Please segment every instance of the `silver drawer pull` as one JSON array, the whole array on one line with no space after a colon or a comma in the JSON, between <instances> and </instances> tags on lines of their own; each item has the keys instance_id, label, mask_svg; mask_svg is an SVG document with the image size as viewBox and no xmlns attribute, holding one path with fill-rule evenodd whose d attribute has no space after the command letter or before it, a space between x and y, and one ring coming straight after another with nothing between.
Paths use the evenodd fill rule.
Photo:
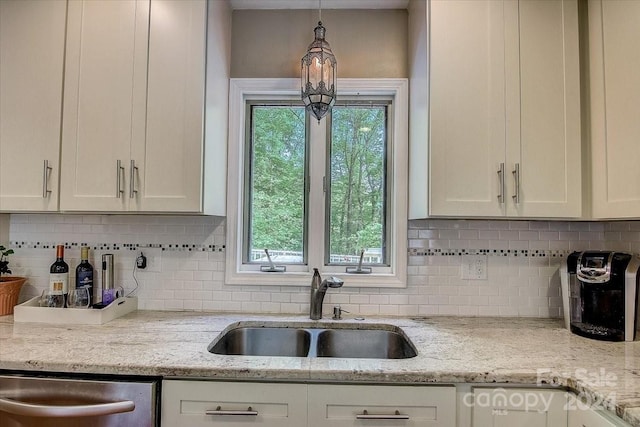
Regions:
<instances>
[{"instance_id":1,"label":"silver drawer pull","mask_svg":"<svg viewBox=\"0 0 640 427\"><path fill-rule=\"evenodd\" d=\"M505 169L505 165L504 163L500 163L499 170L498 168L497 172L499 183L499 192L497 198L500 204L503 204L505 201L504 195L505 187L504 175Z\"/></svg>"},{"instance_id":2,"label":"silver drawer pull","mask_svg":"<svg viewBox=\"0 0 640 427\"><path fill-rule=\"evenodd\" d=\"M205 415L224 416L258 416L258 411L254 411L251 406L246 410L222 410L221 406L217 406L216 410L207 410Z\"/></svg>"},{"instance_id":3,"label":"silver drawer pull","mask_svg":"<svg viewBox=\"0 0 640 427\"><path fill-rule=\"evenodd\" d=\"M369 414L367 410L363 410L363 414L357 414L355 419L366 420L406 420L410 419L409 415L405 414L401 414L397 409L394 414Z\"/></svg>"},{"instance_id":4,"label":"silver drawer pull","mask_svg":"<svg viewBox=\"0 0 640 427\"><path fill-rule=\"evenodd\" d=\"M138 191L136 188L135 184L136 176L138 172L138 168L135 164L135 160L132 159L130 162L130 198L134 198Z\"/></svg>"},{"instance_id":5,"label":"silver drawer pull","mask_svg":"<svg viewBox=\"0 0 640 427\"><path fill-rule=\"evenodd\" d=\"M117 160L117 183L116 181L117 187L116 196L117 198L121 198L124 193L124 189L122 188L122 184L124 180L123 176L125 169L122 165L122 164L121 160Z\"/></svg>"},{"instance_id":6,"label":"silver drawer pull","mask_svg":"<svg viewBox=\"0 0 640 427\"><path fill-rule=\"evenodd\" d=\"M49 166L49 162L48 160L44 160L43 179L43 198L47 198L52 192L53 191L49 189L49 177L51 170L52 172L52 167Z\"/></svg>"},{"instance_id":7,"label":"silver drawer pull","mask_svg":"<svg viewBox=\"0 0 640 427\"><path fill-rule=\"evenodd\" d=\"M106 415L128 412L135 410L135 404L131 401L124 401L108 403L80 405L60 405L62 406L26 403L7 398L0 398L0 412L4 412L22 416L53 418L51 417L61 418L80 417Z\"/></svg>"},{"instance_id":8,"label":"silver drawer pull","mask_svg":"<svg viewBox=\"0 0 640 427\"><path fill-rule=\"evenodd\" d=\"M515 168L512 172L515 182L514 181L515 189L515 193L512 197L515 203L518 204L520 203L520 165L519 163L515 163Z\"/></svg>"}]
</instances>

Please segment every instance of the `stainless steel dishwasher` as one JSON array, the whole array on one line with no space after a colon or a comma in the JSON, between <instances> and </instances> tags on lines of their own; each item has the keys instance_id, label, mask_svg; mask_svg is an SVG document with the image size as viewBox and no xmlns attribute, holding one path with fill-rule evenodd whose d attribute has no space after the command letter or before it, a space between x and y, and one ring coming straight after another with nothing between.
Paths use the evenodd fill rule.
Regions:
<instances>
[{"instance_id":1,"label":"stainless steel dishwasher","mask_svg":"<svg viewBox=\"0 0 640 427\"><path fill-rule=\"evenodd\" d=\"M117 378L103 379L64 378L49 376L32 377L24 374L0 375L0 426L5 427L30 426L47 427L51 426L80 427L157 427L159 423L158 409L159 381L155 379L131 380L121 380Z\"/></svg>"}]
</instances>

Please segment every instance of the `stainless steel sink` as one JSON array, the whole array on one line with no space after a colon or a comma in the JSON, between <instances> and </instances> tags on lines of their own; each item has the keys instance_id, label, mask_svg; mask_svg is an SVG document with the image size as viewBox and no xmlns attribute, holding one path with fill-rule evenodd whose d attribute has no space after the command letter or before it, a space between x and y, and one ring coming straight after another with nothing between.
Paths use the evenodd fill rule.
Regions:
<instances>
[{"instance_id":1,"label":"stainless steel sink","mask_svg":"<svg viewBox=\"0 0 640 427\"><path fill-rule=\"evenodd\" d=\"M404 336L396 332L384 330L340 329L330 329L321 332L318 336L317 341L317 357L357 358L396 359L412 358L417 355L415 348L411 344Z\"/></svg>"},{"instance_id":2,"label":"stainless steel sink","mask_svg":"<svg viewBox=\"0 0 640 427\"><path fill-rule=\"evenodd\" d=\"M304 357L308 356L311 339L311 334L303 329L278 327L240 327L230 330L209 345L209 351L216 354L235 355L266 356L277 356Z\"/></svg>"},{"instance_id":3,"label":"stainless steel sink","mask_svg":"<svg viewBox=\"0 0 640 427\"><path fill-rule=\"evenodd\" d=\"M290 327L282 326L248 326L238 325L220 334L207 348L211 353L225 355L262 356L317 357L350 358L402 359L415 357L417 353L413 345L400 328L389 325L358 325L352 328L345 324L334 327L319 327L303 325Z\"/></svg>"}]
</instances>

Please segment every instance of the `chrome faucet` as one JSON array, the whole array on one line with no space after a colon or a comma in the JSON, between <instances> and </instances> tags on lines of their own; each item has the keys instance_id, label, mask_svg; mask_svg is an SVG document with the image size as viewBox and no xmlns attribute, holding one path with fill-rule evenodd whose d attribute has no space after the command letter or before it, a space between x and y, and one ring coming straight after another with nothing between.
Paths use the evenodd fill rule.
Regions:
<instances>
[{"instance_id":1,"label":"chrome faucet","mask_svg":"<svg viewBox=\"0 0 640 427\"><path fill-rule=\"evenodd\" d=\"M343 286L344 282L336 277L332 277L329 279L322 280L319 272L317 268L314 268L314 272L311 284L310 305L310 319L317 320L322 318L322 308L324 297L328 288L338 288Z\"/></svg>"}]
</instances>

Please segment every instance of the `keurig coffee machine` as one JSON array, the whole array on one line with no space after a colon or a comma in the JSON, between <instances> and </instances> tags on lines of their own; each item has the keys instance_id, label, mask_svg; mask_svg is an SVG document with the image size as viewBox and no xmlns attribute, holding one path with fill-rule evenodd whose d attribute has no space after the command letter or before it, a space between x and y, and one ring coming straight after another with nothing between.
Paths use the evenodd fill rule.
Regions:
<instances>
[{"instance_id":1,"label":"keurig coffee machine","mask_svg":"<svg viewBox=\"0 0 640 427\"><path fill-rule=\"evenodd\" d=\"M613 341L633 341L636 337L636 330L639 325L638 318L638 271L640 267L640 260L634 255L619 252L599 251L572 252L561 270L561 278L565 324L573 333L593 339Z\"/></svg>"}]
</instances>

